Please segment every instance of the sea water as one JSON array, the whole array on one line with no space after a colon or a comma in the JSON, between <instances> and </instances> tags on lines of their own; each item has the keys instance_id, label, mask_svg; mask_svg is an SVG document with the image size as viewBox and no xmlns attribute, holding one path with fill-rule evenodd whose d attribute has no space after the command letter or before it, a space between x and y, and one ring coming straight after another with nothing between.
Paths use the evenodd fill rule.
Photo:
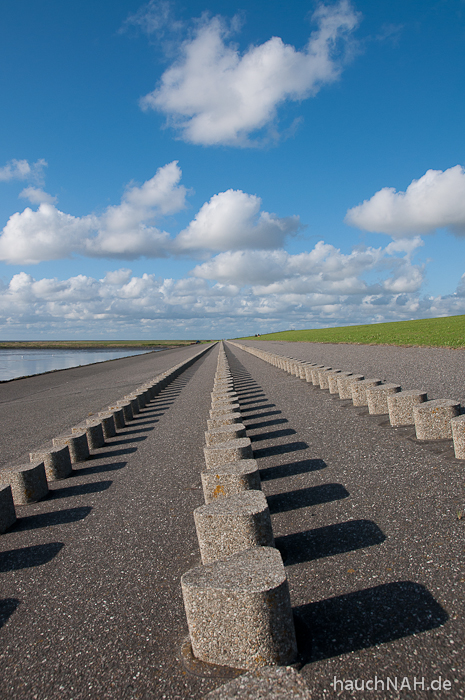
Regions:
<instances>
[{"instance_id":1,"label":"sea water","mask_svg":"<svg viewBox=\"0 0 465 700\"><path fill-rule=\"evenodd\" d=\"M0 349L0 382L16 378L39 374L55 370L64 369L115 359L148 353L148 350L114 349L27 349L22 348L18 349Z\"/></svg>"}]
</instances>

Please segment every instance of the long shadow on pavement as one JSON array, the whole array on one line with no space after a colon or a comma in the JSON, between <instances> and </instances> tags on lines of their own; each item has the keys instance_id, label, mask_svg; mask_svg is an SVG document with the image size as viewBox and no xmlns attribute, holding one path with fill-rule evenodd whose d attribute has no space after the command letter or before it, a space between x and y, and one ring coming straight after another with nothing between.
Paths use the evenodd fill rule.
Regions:
<instances>
[{"instance_id":1,"label":"long shadow on pavement","mask_svg":"<svg viewBox=\"0 0 465 700\"><path fill-rule=\"evenodd\" d=\"M303 623L308 632L304 636L300 627L299 649L304 659L308 663L375 646L442 626L448 619L447 613L426 588L419 584L409 581L399 581L385 584L297 607L294 611L296 621Z\"/></svg>"},{"instance_id":2,"label":"long shadow on pavement","mask_svg":"<svg viewBox=\"0 0 465 700\"><path fill-rule=\"evenodd\" d=\"M275 538L275 543L282 556L285 565L291 565L314 560L380 544L386 539L384 533L373 521L365 520L354 520L287 535Z\"/></svg>"}]
</instances>

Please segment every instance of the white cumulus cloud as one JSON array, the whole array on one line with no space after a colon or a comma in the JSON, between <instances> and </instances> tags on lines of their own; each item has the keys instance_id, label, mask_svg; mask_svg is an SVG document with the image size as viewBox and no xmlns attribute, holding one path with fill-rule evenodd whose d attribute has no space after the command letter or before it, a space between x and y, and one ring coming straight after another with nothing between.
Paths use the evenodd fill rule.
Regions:
<instances>
[{"instance_id":1,"label":"white cumulus cloud","mask_svg":"<svg viewBox=\"0 0 465 700\"><path fill-rule=\"evenodd\" d=\"M192 250L201 249L215 251L237 250L255 248L265 249L281 247L286 237L297 232L300 226L299 216L280 218L265 211L260 211L261 201L259 197L245 193L239 190L229 190L213 196L209 201L204 204L186 229L179 234L176 240L176 245L179 250Z\"/></svg>"},{"instance_id":2,"label":"white cumulus cloud","mask_svg":"<svg viewBox=\"0 0 465 700\"><path fill-rule=\"evenodd\" d=\"M465 235L465 169L458 165L445 170L428 170L419 180L413 180L405 192L397 192L394 188L386 187L378 191L368 200L348 211L345 218L346 223L364 230L388 234L396 238L432 233L438 229L447 228L460 237Z\"/></svg>"},{"instance_id":3,"label":"white cumulus cloud","mask_svg":"<svg viewBox=\"0 0 465 700\"><path fill-rule=\"evenodd\" d=\"M54 199L37 187L27 187L20 195L40 205L35 211L29 207L12 215L0 235L0 260L12 264L32 264L79 255L130 260L141 257L163 258L169 255L206 254L213 252L251 248L266 249L281 247L287 236L296 233L300 227L299 216L281 217L261 210L261 198L240 191L230 190L215 195L203 205L189 225L177 236L172 237L156 225L161 217L178 212L185 207L187 189L179 183L182 174L176 160L158 169L155 175L140 186L131 184L123 194L120 204L107 207L103 213L77 217L60 211L54 204Z\"/></svg>"},{"instance_id":4,"label":"white cumulus cloud","mask_svg":"<svg viewBox=\"0 0 465 700\"><path fill-rule=\"evenodd\" d=\"M155 332L165 337L227 337L233 335L278 330L294 326L303 328L354 323L369 323L465 313L464 275L455 294L442 297L421 297L415 285L416 268L405 263L405 258L395 258L394 273L389 275L384 284L368 285L360 278L361 270L371 270L379 258L383 259L383 251L367 249L364 263L359 255L342 257L336 249L328 250L321 243L311 266L308 260L280 252L274 262L285 266L285 274L279 280L276 272L274 282L260 286L226 284L219 281L190 277L177 280L161 278L153 274L133 275L129 269L111 270L101 280L82 274L63 280L52 278L37 279L24 272L14 275L8 284L0 283L0 330L3 336L17 337L26 324L35 337L53 334L104 336L139 337L146 331L152 337ZM271 251L261 251L252 261L258 265L261 257L270 262ZM352 266L349 282L337 271L342 267ZM305 277L293 273L303 266L313 273ZM334 274L325 279L324 275L331 268Z\"/></svg>"},{"instance_id":5,"label":"white cumulus cloud","mask_svg":"<svg viewBox=\"0 0 465 700\"><path fill-rule=\"evenodd\" d=\"M299 51L274 36L262 45L252 46L241 55L235 45L227 41L230 33L226 23L220 16L202 21L193 38L182 43L180 57L163 74L159 86L141 100L141 107L157 110L167 115L168 123L177 129L184 140L195 144L208 145L223 144L237 146L254 145L249 136L254 132L270 125L276 118L278 106L287 100L298 101L316 94L323 85L335 81L340 75L344 61L339 46L342 39L347 43L360 18L347 0L342 0L334 5L320 5L312 17L318 28L310 37L304 51Z\"/></svg>"},{"instance_id":6,"label":"white cumulus cloud","mask_svg":"<svg viewBox=\"0 0 465 700\"><path fill-rule=\"evenodd\" d=\"M31 165L26 159L13 159L4 166L0 168L0 181L21 180L30 180L38 183L43 181L43 169L47 166L47 162L43 159L40 159Z\"/></svg>"},{"instance_id":7,"label":"white cumulus cloud","mask_svg":"<svg viewBox=\"0 0 465 700\"><path fill-rule=\"evenodd\" d=\"M229 251L220 254L193 269L192 274L203 279L241 287L250 286L256 296L282 295L286 294L299 295L320 294L341 295L356 295L372 293L403 293L416 291L420 288L423 278L423 269L411 263L412 246L404 243L394 247L355 249L347 255L333 246L320 240L311 251L292 255L284 250L260 251ZM377 275L377 281L370 283L365 280L366 274ZM405 257L398 257L395 253L405 253ZM421 245L421 239L417 239L417 246Z\"/></svg>"},{"instance_id":8,"label":"white cumulus cloud","mask_svg":"<svg viewBox=\"0 0 465 700\"><path fill-rule=\"evenodd\" d=\"M32 204L39 204L44 203L53 204L57 202L57 197L51 195L42 190L41 188L31 186L26 188L25 188L20 192L19 197L28 199Z\"/></svg>"},{"instance_id":9,"label":"white cumulus cloud","mask_svg":"<svg viewBox=\"0 0 465 700\"><path fill-rule=\"evenodd\" d=\"M0 236L0 260L14 264L31 264L69 257L73 254L79 254L96 257L116 257L131 259L142 256L165 257L171 246L169 235L155 227L153 223L156 218L179 211L185 206L186 188L178 183L182 172L175 161L159 169L153 177L140 186L132 185L125 192L119 205L110 206L100 215L77 217L64 213L54 206L52 198L38 188L28 187L20 194L40 204L36 212L28 207L22 212L17 212L10 217Z\"/></svg>"}]
</instances>

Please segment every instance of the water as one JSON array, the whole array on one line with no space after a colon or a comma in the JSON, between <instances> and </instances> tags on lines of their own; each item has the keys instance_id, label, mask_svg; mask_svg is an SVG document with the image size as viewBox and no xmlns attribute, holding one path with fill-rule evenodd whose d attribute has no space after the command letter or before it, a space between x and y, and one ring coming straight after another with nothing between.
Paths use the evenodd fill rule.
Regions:
<instances>
[{"instance_id":1,"label":"water","mask_svg":"<svg viewBox=\"0 0 465 700\"><path fill-rule=\"evenodd\" d=\"M39 374L53 370L64 369L115 359L143 354L150 351L124 349L120 350L106 349L81 349L77 350L69 349L0 349L0 381L10 380L15 378Z\"/></svg>"}]
</instances>

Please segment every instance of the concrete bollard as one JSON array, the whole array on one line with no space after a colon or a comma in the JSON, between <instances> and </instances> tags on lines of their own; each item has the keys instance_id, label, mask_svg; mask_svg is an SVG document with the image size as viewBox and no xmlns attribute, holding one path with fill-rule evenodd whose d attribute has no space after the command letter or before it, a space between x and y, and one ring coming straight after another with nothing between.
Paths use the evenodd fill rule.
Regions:
<instances>
[{"instance_id":1,"label":"concrete bollard","mask_svg":"<svg viewBox=\"0 0 465 700\"><path fill-rule=\"evenodd\" d=\"M72 464L69 449L67 445L59 448L51 448L46 450L42 450L30 453L30 459L31 463L43 462L45 470L47 481L54 481L64 479L68 477L72 474Z\"/></svg>"},{"instance_id":2,"label":"concrete bollard","mask_svg":"<svg viewBox=\"0 0 465 700\"><path fill-rule=\"evenodd\" d=\"M130 404L132 409L133 415L134 416L140 413L140 404L138 398L133 396L126 396L124 401L128 401Z\"/></svg>"},{"instance_id":3,"label":"concrete bollard","mask_svg":"<svg viewBox=\"0 0 465 700\"><path fill-rule=\"evenodd\" d=\"M460 415L451 419L451 427L454 449L455 457L458 459L465 459L465 415Z\"/></svg>"},{"instance_id":4,"label":"concrete bollard","mask_svg":"<svg viewBox=\"0 0 465 700\"><path fill-rule=\"evenodd\" d=\"M414 421L413 410L416 405L423 403L427 401L427 393L420 390L406 390L388 396L387 399L389 416L390 422L392 427L413 425Z\"/></svg>"},{"instance_id":5,"label":"concrete bollard","mask_svg":"<svg viewBox=\"0 0 465 700\"><path fill-rule=\"evenodd\" d=\"M89 458L90 455L86 431L84 429L79 433L74 433L53 438L53 446L57 447L68 446L72 464L73 463L83 461Z\"/></svg>"},{"instance_id":6,"label":"concrete bollard","mask_svg":"<svg viewBox=\"0 0 465 700\"><path fill-rule=\"evenodd\" d=\"M339 394L338 382L337 381L339 376L352 376L352 372L344 372L340 370L332 370L327 373L328 388L330 394Z\"/></svg>"},{"instance_id":7,"label":"concrete bollard","mask_svg":"<svg viewBox=\"0 0 465 700\"><path fill-rule=\"evenodd\" d=\"M305 375L307 383L313 383L312 373L312 369L316 368L316 363L308 363L305 368Z\"/></svg>"},{"instance_id":8,"label":"concrete bollard","mask_svg":"<svg viewBox=\"0 0 465 700\"><path fill-rule=\"evenodd\" d=\"M236 392L229 393L212 394L212 399L211 404L213 409L217 404L229 403L238 401L238 396Z\"/></svg>"},{"instance_id":9,"label":"concrete bollard","mask_svg":"<svg viewBox=\"0 0 465 700\"><path fill-rule=\"evenodd\" d=\"M352 383L364 380L364 375L360 374L353 374L349 376L345 376L341 374L337 379L337 383L339 394L339 398L342 400L352 399Z\"/></svg>"},{"instance_id":10,"label":"concrete bollard","mask_svg":"<svg viewBox=\"0 0 465 700\"><path fill-rule=\"evenodd\" d=\"M126 400L122 400L117 402L117 408L121 408L123 410L124 420L126 424L134 419L134 415L131 402ZM113 407L110 407L111 411Z\"/></svg>"},{"instance_id":11,"label":"concrete bollard","mask_svg":"<svg viewBox=\"0 0 465 700\"><path fill-rule=\"evenodd\" d=\"M43 462L35 462L35 463L5 468L0 474L0 478L3 484L10 484L13 500L15 505L22 505L39 501L47 495L49 491Z\"/></svg>"},{"instance_id":12,"label":"concrete bollard","mask_svg":"<svg viewBox=\"0 0 465 700\"><path fill-rule=\"evenodd\" d=\"M204 453L207 469L211 469L223 464L237 461L243 459L253 459L253 455L250 438L245 437L230 440L213 446L204 447Z\"/></svg>"},{"instance_id":13,"label":"concrete bollard","mask_svg":"<svg viewBox=\"0 0 465 700\"><path fill-rule=\"evenodd\" d=\"M225 426L205 432L205 441L207 446L215 445L233 439L246 437L246 426L240 423L227 426Z\"/></svg>"},{"instance_id":14,"label":"concrete bollard","mask_svg":"<svg viewBox=\"0 0 465 700\"><path fill-rule=\"evenodd\" d=\"M352 400L354 406L367 406L367 402L366 389L376 386L381 385L381 379L365 379L351 384Z\"/></svg>"},{"instance_id":15,"label":"concrete bollard","mask_svg":"<svg viewBox=\"0 0 465 700\"><path fill-rule=\"evenodd\" d=\"M270 515L266 499L261 490L250 490L224 498L217 499L209 504L204 505L194 510L194 518L202 561L203 565L222 559L226 559L239 552L258 546L275 547Z\"/></svg>"},{"instance_id":16,"label":"concrete bollard","mask_svg":"<svg viewBox=\"0 0 465 700\"><path fill-rule=\"evenodd\" d=\"M214 469L206 470L201 473L201 477L205 502L208 504L216 500L251 490L261 490L261 483L259 471L256 460L252 459L246 459L218 466Z\"/></svg>"},{"instance_id":17,"label":"concrete bollard","mask_svg":"<svg viewBox=\"0 0 465 700\"><path fill-rule=\"evenodd\" d=\"M240 408L240 403L233 403L231 404L221 404L215 405L215 407L210 410L210 418L217 418L226 413L239 412Z\"/></svg>"},{"instance_id":18,"label":"concrete bollard","mask_svg":"<svg viewBox=\"0 0 465 700\"><path fill-rule=\"evenodd\" d=\"M126 424L124 414L123 408L119 407L109 407L108 411L113 417L116 431L124 428ZM100 417L100 412L99 415Z\"/></svg>"},{"instance_id":19,"label":"concrete bollard","mask_svg":"<svg viewBox=\"0 0 465 700\"><path fill-rule=\"evenodd\" d=\"M230 412L222 414L219 418L207 419L207 424L208 430L213 430L221 427L227 425L231 425L241 423L242 419L240 412Z\"/></svg>"},{"instance_id":20,"label":"concrete bollard","mask_svg":"<svg viewBox=\"0 0 465 700\"><path fill-rule=\"evenodd\" d=\"M105 442L104 438L102 425L99 419L91 418L86 420L85 426L77 426L72 428L72 433L79 433L84 428L87 435L88 445L89 449L98 449L104 446Z\"/></svg>"},{"instance_id":21,"label":"concrete bollard","mask_svg":"<svg viewBox=\"0 0 465 700\"><path fill-rule=\"evenodd\" d=\"M447 399L439 399L425 402L414 407L413 412L417 439L422 440L431 440L452 438L451 420L460 414L460 403L456 401Z\"/></svg>"},{"instance_id":22,"label":"concrete bollard","mask_svg":"<svg viewBox=\"0 0 465 700\"><path fill-rule=\"evenodd\" d=\"M389 395L392 395L401 391L401 386L393 383L389 383L369 388L366 391L367 402L369 414L374 415L383 415L389 413L387 399Z\"/></svg>"},{"instance_id":23,"label":"concrete bollard","mask_svg":"<svg viewBox=\"0 0 465 700\"><path fill-rule=\"evenodd\" d=\"M103 435L105 439L115 437L116 435L116 427L114 417L111 412L99 412L98 417L102 425Z\"/></svg>"},{"instance_id":24,"label":"concrete bollard","mask_svg":"<svg viewBox=\"0 0 465 700\"><path fill-rule=\"evenodd\" d=\"M204 700L312 700L312 696L306 682L299 672L292 667L277 667L267 666L242 675L232 680L210 692L205 696Z\"/></svg>"},{"instance_id":25,"label":"concrete bollard","mask_svg":"<svg viewBox=\"0 0 465 700\"><path fill-rule=\"evenodd\" d=\"M312 378L312 382L314 386L319 386L319 374L320 370L324 369L328 370L332 368L328 367L327 367L323 365L316 365L316 366L312 368L311 372Z\"/></svg>"},{"instance_id":26,"label":"concrete bollard","mask_svg":"<svg viewBox=\"0 0 465 700\"><path fill-rule=\"evenodd\" d=\"M16 515L12 493L11 486L8 484L4 484L0 483L0 534L2 534L16 522ZM1 471L0 473L0 479L1 477Z\"/></svg>"},{"instance_id":27,"label":"concrete bollard","mask_svg":"<svg viewBox=\"0 0 465 700\"><path fill-rule=\"evenodd\" d=\"M232 556L228 560L194 568L182 576L181 583L193 655L205 662L242 669L252 669L269 665L289 665L296 659L297 649L288 585L281 556L275 548L257 547Z\"/></svg>"},{"instance_id":28,"label":"concrete bollard","mask_svg":"<svg viewBox=\"0 0 465 700\"><path fill-rule=\"evenodd\" d=\"M333 375L338 374L343 370L337 369L328 369L330 370L321 369L319 372L319 383L320 389L329 389L329 374L331 373Z\"/></svg>"}]
</instances>

